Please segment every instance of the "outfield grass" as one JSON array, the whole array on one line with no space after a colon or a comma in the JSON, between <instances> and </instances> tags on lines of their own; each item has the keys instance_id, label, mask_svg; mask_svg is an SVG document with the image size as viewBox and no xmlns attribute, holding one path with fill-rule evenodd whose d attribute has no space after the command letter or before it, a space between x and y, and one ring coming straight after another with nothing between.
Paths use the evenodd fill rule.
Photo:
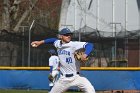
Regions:
<instances>
[{"instance_id":1,"label":"outfield grass","mask_svg":"<svg viewBox=\"0 0 140 93\"><path fill-rule=\"evenodd\" d=\"M46 90L6 90L8 89L4 90L5 89L1 90L0 89L0 93L48 93L48 91ZM64 92L67 93L83 93L81 92Z\"/></svg>"}]
</instances>

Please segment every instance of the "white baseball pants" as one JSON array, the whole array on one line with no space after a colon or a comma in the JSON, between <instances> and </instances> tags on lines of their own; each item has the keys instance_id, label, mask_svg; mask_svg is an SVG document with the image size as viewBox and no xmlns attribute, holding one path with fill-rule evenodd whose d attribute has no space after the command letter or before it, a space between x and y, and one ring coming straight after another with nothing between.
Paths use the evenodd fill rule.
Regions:
<instances>
[{"instance_id":1,"label":"white baseball pants","mask_svg":"<svg viewBox=\"0 0 140 93\"><path fill-rule=\"evenodd\" d=\"M84 93L95 93L95 90L91 83L90 84L89 80L84 77L80 76L77 74L71 77L69 77L61 76L57 82L55 84L50 92L51 93L62 93L69 89L70 87L75 86L79 87Z\"/></svg>"}]
</instances>

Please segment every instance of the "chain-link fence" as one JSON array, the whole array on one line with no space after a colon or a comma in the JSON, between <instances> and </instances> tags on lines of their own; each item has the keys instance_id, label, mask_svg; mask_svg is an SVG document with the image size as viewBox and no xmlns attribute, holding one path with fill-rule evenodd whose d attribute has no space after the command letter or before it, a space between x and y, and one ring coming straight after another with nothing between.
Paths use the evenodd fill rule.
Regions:
<instances>
[{"instance_id":1,"label":"chain-link fence","mask_svg":"<svg viewBox=\"0 0 140 93\"><path fill-rule=\"evenodd\" d=\"M88 66L107 67L119 67L136 66L134 67L140 66L140 62L139 58L140 54L139 48L140 43L139 34L140 30L134 31L127 31L125 32L121 31L117 33L116 32L116 37L111 36L114 33L108 32L98 31L98 30L87 27L85 28L81 28L85 30L83 32L80 28L80 31L75 31L73 36L73 40L79 40L79 35L82 42L83 41L87 41L93 43L94 43L94 49L91 54L88 62L84 64L80 64L83 66ZM51 37L56 37L57 35L58 30L53 30L46 27L40 24L36 23L30 32L28 26L21 26L21 30L17 33L13 33L5 30L1 30L0 33L0 65L3 66L48 66L49 53L47 51L51 48L55 48L51 45L42 45L37 48L33 48L30 46L30 42L35 40L39 40ZM110 35L110 37L105 37L106 34Z\"/></svg>"}]
</instances>

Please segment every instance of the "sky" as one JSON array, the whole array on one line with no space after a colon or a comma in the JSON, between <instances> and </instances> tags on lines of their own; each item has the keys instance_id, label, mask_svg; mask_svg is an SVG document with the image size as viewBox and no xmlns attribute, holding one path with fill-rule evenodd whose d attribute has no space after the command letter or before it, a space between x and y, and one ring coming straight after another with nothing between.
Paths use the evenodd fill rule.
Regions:
<instances>
[{"instance_id":1,"label":"sky","mask_svg":"<svg viewBox=\"0 0 140 93\"><path fill-rule=\"evenodd\" d=\"M71 0L70 4L69 5L67 13L60 18L63 18L63 16L66 16L66 23L61 23L63 21L60 21L60 25L61 24L69 25L68 26L72 31L77 30L85 26L85 25L94 29L96 29L107 32L112 32L117 31L115 32L125 31L125 28L127 31L131 31L140 29L140 14L138 8L137 0ZM61 25L60 29L62 27ZM59 19L62 20L64 19ZM116 30L115 28L116 26Z\"/></svg>"}]
</instances>

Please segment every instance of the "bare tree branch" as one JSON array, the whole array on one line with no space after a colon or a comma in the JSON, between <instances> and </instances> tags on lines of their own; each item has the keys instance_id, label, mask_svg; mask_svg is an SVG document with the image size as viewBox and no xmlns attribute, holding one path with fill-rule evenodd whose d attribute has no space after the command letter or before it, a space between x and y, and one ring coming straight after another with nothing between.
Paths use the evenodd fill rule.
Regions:
<instances>
[{"instance_id":1,"label":"bare tree branch","mask_svg":"<svg viewBox=\"0 0 140 93\"><path fill-rule=\"evenodd\" d=\"M9 0L3 0L4 10L2 14L2 28L8 30L10 30L10 15L9 10L10 4Z\"/></svg>"},{"instance_id":2,"label":"bare tree branch","mask_svg":"<svg viewBox=\"0 0 140 93\"><path fill-rule=\"evenodd\" d=\"M13 16L14 21L17 17L17 14L19 9L19 5L21 1L22 0L14 0L14 1L10 9L10 14L13 15Z\"/></svg>"},{"instance_id":3,"label":"bare tree branch","mask_svg":"<svg viewBox=\"0 0 140 93\"><path fill-rule=\"evenodd\" d=\"M32 4L29 8L29 10L26 10L23 14L22 16L13 30L16 32L19 30L19 27L21 24L32 10L35 6L35 4L36 4L38 0L33 0ZM30 0L28 1L32 2Z\"/></svg>"}]
</instances>

